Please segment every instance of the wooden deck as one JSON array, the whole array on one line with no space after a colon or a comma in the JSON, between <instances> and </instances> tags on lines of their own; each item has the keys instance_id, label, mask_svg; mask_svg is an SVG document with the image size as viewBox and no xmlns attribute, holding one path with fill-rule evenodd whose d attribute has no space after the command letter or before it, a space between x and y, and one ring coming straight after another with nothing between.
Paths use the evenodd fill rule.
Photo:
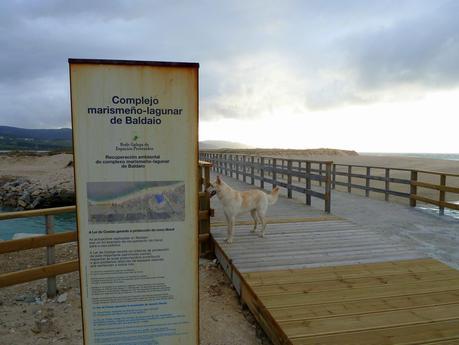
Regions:
<instances>
[{"instance_id":1,"label":"wooden deck","mask_svg":"<svg viewBox=\"0 0 459 345\"><path fill-rule=\"evenodd\" d=\"M259 316L270 331L275 344L368 345L397 344L459 344L459 272L431 259L419 259L360 265L338 266L331 267L249 273L242 274L245 284L242 292L251 309L260 311Z\"/></svg>"},{"instance_id":2,"label":"wooden deck","mask_svg":"<svg viewBox=\"0 0 459 345\"><path fill-rule=\"evenodd\" d=\"M269 222L265 239L249 231L252 227L247 217L242 217L236 228L234 244L225 244L226 230L218 200L212 201L216 216L212 224L212 234L217 258L240 296L274 344L367 345L412 345L416 344L443 345L459 344L459 272L437 261L427 257L399 239L392 239L343 219L327 215L285 198L280 198L279 204L268 211Z\"/></svg>"}]
</instances>

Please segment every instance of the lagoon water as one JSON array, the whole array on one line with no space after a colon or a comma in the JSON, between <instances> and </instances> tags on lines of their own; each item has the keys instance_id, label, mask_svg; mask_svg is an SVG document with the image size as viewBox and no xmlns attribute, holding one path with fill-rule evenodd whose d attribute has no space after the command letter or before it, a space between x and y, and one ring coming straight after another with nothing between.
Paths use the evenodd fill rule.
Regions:
<instances>
[{"instance_id":1,"label":"lagoon water","mask_svg":"<svg viewBox=\"0 0 459 345\"><path fill-rule=\"evenodd\" d=\"M0 240L11 240L15 233L45 234L45 216L38 216L40 217L18 218L19 219L4 220L0 221ZM54 215L54 232L76 231L76 217L74 212L69 213ZM0 212L6 212L11 210L0 208Z\"/></svg>"}]
</instances>

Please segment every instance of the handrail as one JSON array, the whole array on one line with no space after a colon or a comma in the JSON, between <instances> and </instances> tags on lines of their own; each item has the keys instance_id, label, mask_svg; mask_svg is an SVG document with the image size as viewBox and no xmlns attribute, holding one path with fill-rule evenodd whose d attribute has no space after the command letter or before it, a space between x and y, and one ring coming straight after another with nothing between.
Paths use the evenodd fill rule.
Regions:
<instances>
[{"instance_id":1,"label":"handrail","mask_svg":"<svg viewBox=\"0 0 459 345\"><path fill-rule=\"evenodd\" d=\"M22 218L51 215L66 213L75 211L77 206L73 205L71 206L59 207L42 209L22 211L4 212L0 213L0 220L5 220L9 219Z\"/></svg>"},{"instance_id":2,"label":"handrail","mask_svg":"<svg viewBox=\"0 0 459 345\"><path fill-rule=\"evenodd\" d=\"M423 173L437 175L446 175L452 177L459 177L459 174L455 174L443 172L435 171L422 170L403 168L398 168L383 166L372 166L368 165L350 164L336 163L332 163L336 166L343 166L347 167L349 166L354 167L367 168L382 169L386 169L388 168L392 170L403 171L410 172L414 170L418 172L419 173Z\"/></svg>"},{"instance_id":3,"label":"handrail","mask_svg":"<svg viewBox=\"0 0 459 345\"><path fill-rule=\"evenodd\" d=\"M445 207L454 210L459 210L459 205L446 201L446 193L459 194L459 187L453 186L447 184L447 178L459 178L459 174L448 173L435 171L375 166L350 164L333 163L332 186L335 190L336 185L347 187L347 190L350 194L353 189L365 190L365 196L369 197L371 192L381 193L385 195L385 200L388 201L390 196L395 196L408 199L411 207L416 207L418 201L433 205L438 206L439 214L444 215ZM438 191L438 199L421 195L417 187L426 189ZM426 175L431 175L439 177L440 179L438 184L427 182L419 181L421 174ZM409 185L409 191L403 192L392 188L392 184L405 185ZM393 177L392 172L400 172L409 173L409 177L405 178ZM384 182L384 188L378 188L371 185L371 181L377 181ZM384 176L371 175L371 170L384 170ZM362 168L366 169L366 174L352 172L353 168ZM365 180L365 185L361 184L357 181L353 180L353 178L361 179ZM344 171L337 170L337 167L345 167ZM338 181L338 177L343 177L346 181Z\"/></svg>"},{"instance_id":4,"label":"handrail","mask_svg":"<svg viewBox=\"0 0 459 345\"><path fill-rule=\"evenodd\" d=\"M311 205L311 197L319 198L324 201L324 211L330 214L331 208L331 169L333 162L328 161L293 159L255 155L238 154L203 151L200 151L200 158L213 163L213 171L238 179L242 178L243 183L250 179L250 184L255 185L255 181L259 181L259 187L263 189L265 183L269 183L274 187L278 186L287 189L287 198L292 198L292 192L295 191L306 195L306 205ZM318 182L318 187L323 187L323 192L312 189L312 182ZM297 182L304 180L305 184L301 185L293 182L293 178L297 178Z\"/></svg>"}]
</instances>

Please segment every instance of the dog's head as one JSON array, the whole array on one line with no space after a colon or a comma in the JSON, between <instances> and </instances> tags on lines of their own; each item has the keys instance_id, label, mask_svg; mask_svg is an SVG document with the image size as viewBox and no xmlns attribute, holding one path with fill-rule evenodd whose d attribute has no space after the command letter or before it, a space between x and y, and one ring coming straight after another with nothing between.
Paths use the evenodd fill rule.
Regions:
<instances>
[{"instance_id":1,"label":"dog's head","mask_svg":"<svg viewBox=\"0 0 459 345\"><path fill-rule=\"evenodd\" d=\"M218 193L221 190L223 182L220 176L218 174L216 181L212 183L210 183L210 185L206 190L210 195L210 197L212 197Z\"/></svg>"}]
</instances>

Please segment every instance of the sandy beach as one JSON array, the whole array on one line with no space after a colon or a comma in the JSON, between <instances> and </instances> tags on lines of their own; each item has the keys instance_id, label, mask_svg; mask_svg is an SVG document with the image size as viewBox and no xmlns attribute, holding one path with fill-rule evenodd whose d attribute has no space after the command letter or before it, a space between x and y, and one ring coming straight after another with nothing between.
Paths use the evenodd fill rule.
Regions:
<instances>
[{"instance_id":1,"label":"sandy beach","mask_svg":"<svg viewBox=\"0 0 459 345\"><path fill-rule=\"evenodd\" d=\"M1 289L0 294L0 343L11 344L82 344L81 314L78 272L58 276L58 288L62 298L50 300L45 298L46 282L42 280ZM201 344L212 345L250 345L261 344L261 340L256 335L255 326L252 316L241 308L236 294L220 268L213 261L201 260L200 267L200 292ZM23 177L47 185L64 184L73 190L73 169L67 167L73 156L66 154L52 156L32 157L23 156L15 157L2 156L0 160L0 177L3 179ZM416 169L459 174L459 162L442 160L401 157L394 157L331 155L300 156L289 155L290 158L300 159L331 160L337 163ZM44 248L16 253L0 255L1 273L43 265L45 256ZM76 244L57 245L57 257L59 261L68 260L77 257ZM458 195L450 197L452 201L459 200ZM459 181L453 181L455 186L459 187Z\"/></svg>"}]
</instances>

